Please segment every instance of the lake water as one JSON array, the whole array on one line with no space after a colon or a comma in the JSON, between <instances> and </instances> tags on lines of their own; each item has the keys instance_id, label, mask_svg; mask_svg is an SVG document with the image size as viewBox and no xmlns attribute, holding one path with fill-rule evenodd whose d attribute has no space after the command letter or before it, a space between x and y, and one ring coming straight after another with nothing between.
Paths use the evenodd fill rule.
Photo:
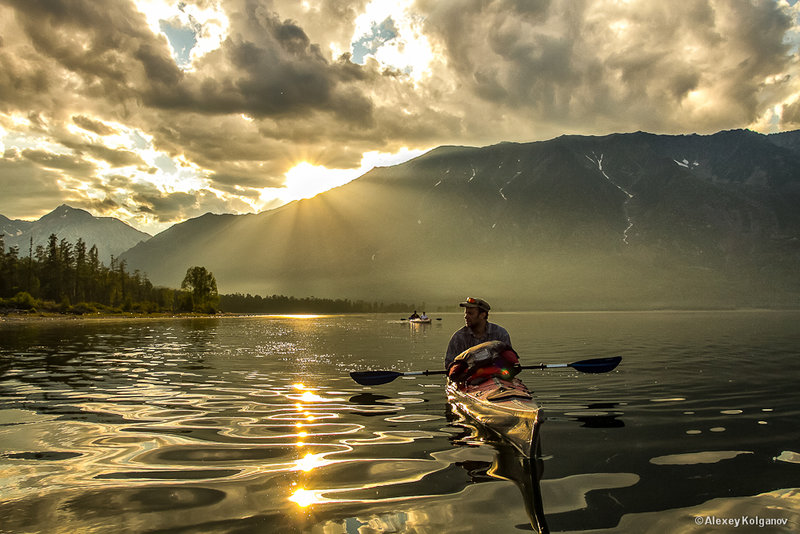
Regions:
<instances>
[{"instance_id":1,"label":"lake water","mask_svg":"<svg viewBox=\"0 0 800 534\"><path fill-rule=\"evenodd\" d=\"M570 370L524 371L522 375L548 414L541 435L541 460L533 465L449 413L442 377L401 378L382 386L362 387L350 380L348 371L373 369L414 370L440 368L446 342L463 321L461 313L437 314L432 325L411 325L394 315L20 322L0 322L0 532L205 532L422 533L531 531L533 518L556 532L800 532L800 312L730 312L572 313L495 313L490 319L506 327L524 364L570 362L587 358L623 355L622 365L612 373L591 376Z\"/></svg>"}]
</instances>

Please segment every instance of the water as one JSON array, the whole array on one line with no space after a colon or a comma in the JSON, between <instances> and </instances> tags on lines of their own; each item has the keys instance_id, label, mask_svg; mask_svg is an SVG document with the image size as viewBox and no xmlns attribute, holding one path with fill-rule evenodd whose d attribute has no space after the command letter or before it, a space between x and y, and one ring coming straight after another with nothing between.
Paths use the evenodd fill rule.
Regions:
<instances>
[{"instance_id":1,"label":"water","mask_svg":"<svg viewBox=\"0 0 800 534\"><path fill-rule=\"evenodd\" d=\"M460 314L438 314L432 325L409 325L393 315L283 317L0 323L0 532L310 532L319 533L531 531L538 512L551 531L648 532L795 532L800 530L800 398L797 384L800 368L799 312L661 312L657 313L561 313L491 314L509 333L524 363L556 363L621 354L624 362L613 374L587 375L568 370L527 371L522 375L549 415L541 433L542 461L531 463L449 413L441 376L402 378L382 386L362 387L349 380L348 371L373 369L415 370L439 368L449 335L463 322Z\"/></svg>"}]
</instances>

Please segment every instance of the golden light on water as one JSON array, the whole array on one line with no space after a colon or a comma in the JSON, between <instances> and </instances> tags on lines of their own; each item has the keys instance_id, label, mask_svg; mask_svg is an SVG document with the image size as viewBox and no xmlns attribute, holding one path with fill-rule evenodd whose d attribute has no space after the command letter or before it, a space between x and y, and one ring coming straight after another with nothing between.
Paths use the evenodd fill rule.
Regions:
<instances>
[{"instance_id":1,"label":"golden light on water","mask_svg":"<svg viewBox=\"0 0 800 534\"><path fill-rule=\"evenodd\" d=\"M307 472L319 467L321 467L329 463L324 457L323 454L319 454L307 453L304 457L295 461L297 469Z\"/></svg>"},{"instance_id":2,"label":"golden light on water","mask_svg":"<svg viewBox=\"0 0 800 534\"><path fill-rule=\"evenodd\" d=\"M323 402L326 400L318 395L317 395L310 391L305 391L300 398L303 402Z\"/></svg>"},{"instance_id":3,"label":"golden light on water","mask_svg":"<svg viewBox=\"0 0 800 534\"><path fill-rule=\"evenodd\" d=\"M295 502L299 507L303 508L307 507L316 502L318 502L318 498L316 494L313 490L307 490L303 488L298 488L289 498L290 501Z\"/></svg>"},{"instance_id":4,"label":"golden light on water","mask_svg":"<svg viewBox=\"0 0 800 534\"><path fill-rule=\"evenodd\" d=\"M296 390L302 391L302 394L291 393L287 395L287 398L295 401L295 408L299 411L303 411L303 403L324 403L342 400L340 399L323 397L315 393L312 388L301 383L296 383L291 386ZM308 415L307 411L304 415Z\"/></svg>"},{"instance_id":5,"label":"golden light on water","mask_svg":"<svg viewBox=\"0 0 800 534\"><path fill-rule=\"evenodd\" d=\"M312 319L326 317L325 315L313 314L271 314L266 317L278 318L297 319Z\"/></svg>"}]
</instances>

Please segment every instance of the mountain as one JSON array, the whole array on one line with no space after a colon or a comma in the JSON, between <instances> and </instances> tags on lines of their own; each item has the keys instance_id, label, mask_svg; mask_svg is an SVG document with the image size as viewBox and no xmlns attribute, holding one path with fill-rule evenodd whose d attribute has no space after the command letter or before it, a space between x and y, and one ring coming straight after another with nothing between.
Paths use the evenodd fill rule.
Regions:
<instances>
[{"instance_id":1,"label":"mountain","mask_svg":"<svg viewBox=\"0 0 800 534\"><path fill-rule=\"evenodd\" d=\"M62 205L35 221L12 220L0 215L0 233L5 234L4 241L7 249L18 245L21 256L28 256L32 236L34 250L38 245L46 246L50 235L55 234L59 240L64 239L73 244L81 237L88 246L97 245L99 257L106 265L110 265L111 256L117 256L139 243L150 238L149 234L140 231L117 219L109 217L95 217L83 210L73 208L67 205Z\"/></svg>"},{"instance_id":2,"label":"mountain","mask_svg":"<svg viewBox=\"0 0 800 534\"><path fill-rule=\"evenodd\" d=\"M21 235L27 231L33 223L32 221L16 220L12 220L0 214L0 234L4 235L6 240L14 238Z\"/></svg>"},{"instance_id":3,"label":"mountain","mask_svg":"<svg viewBox=\"0 0 800 534\"><path fill-rule=\"evenodd\" d=\"M375 169L344 186L257 215L207 215L178 224L123 254L129 266L147 272L153 282L176 286L190 265L203 265L215 274L221 291L376 299L446 305L471 294L482 296L502 309L648 308L679 306L797 306L800 286L796 274L800 256L800 146L795 133L768 136L740 130L709 135L662 136L640 132L599 137L567 136L535 143L503 143L483 148L443 146L401 165Z\"/></svg>"}]
</instances>

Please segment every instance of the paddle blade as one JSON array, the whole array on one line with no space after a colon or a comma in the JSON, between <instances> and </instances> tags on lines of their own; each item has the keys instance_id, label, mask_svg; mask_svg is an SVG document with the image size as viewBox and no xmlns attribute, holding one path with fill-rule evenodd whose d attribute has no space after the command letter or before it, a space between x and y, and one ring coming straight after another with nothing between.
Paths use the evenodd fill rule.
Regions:
<instances>
[{"instance_id":1,"label":"paddle blade","mask_svg":"<svg viewBox=\"0 0 800 534\"><path fill-rule=\"evenodd\" d=\"M388 383L403 375L403 373L391 371L355 371L350 373L352 379L359 384L364 385L378 385Z\"/></svg>"},{"instance_id":2,"label":"paddle blade","mask_svg":"<svg viewBox=\"0 0 800 534\"><path fill-rule=\"evenodd\" d=\"M622 357L620 356L614 356L616 357L600 358L580 361L569 364L568 366L585 373L603 373L608 372L616 368L621 361Z\"/></svg>"}]
</instances>

